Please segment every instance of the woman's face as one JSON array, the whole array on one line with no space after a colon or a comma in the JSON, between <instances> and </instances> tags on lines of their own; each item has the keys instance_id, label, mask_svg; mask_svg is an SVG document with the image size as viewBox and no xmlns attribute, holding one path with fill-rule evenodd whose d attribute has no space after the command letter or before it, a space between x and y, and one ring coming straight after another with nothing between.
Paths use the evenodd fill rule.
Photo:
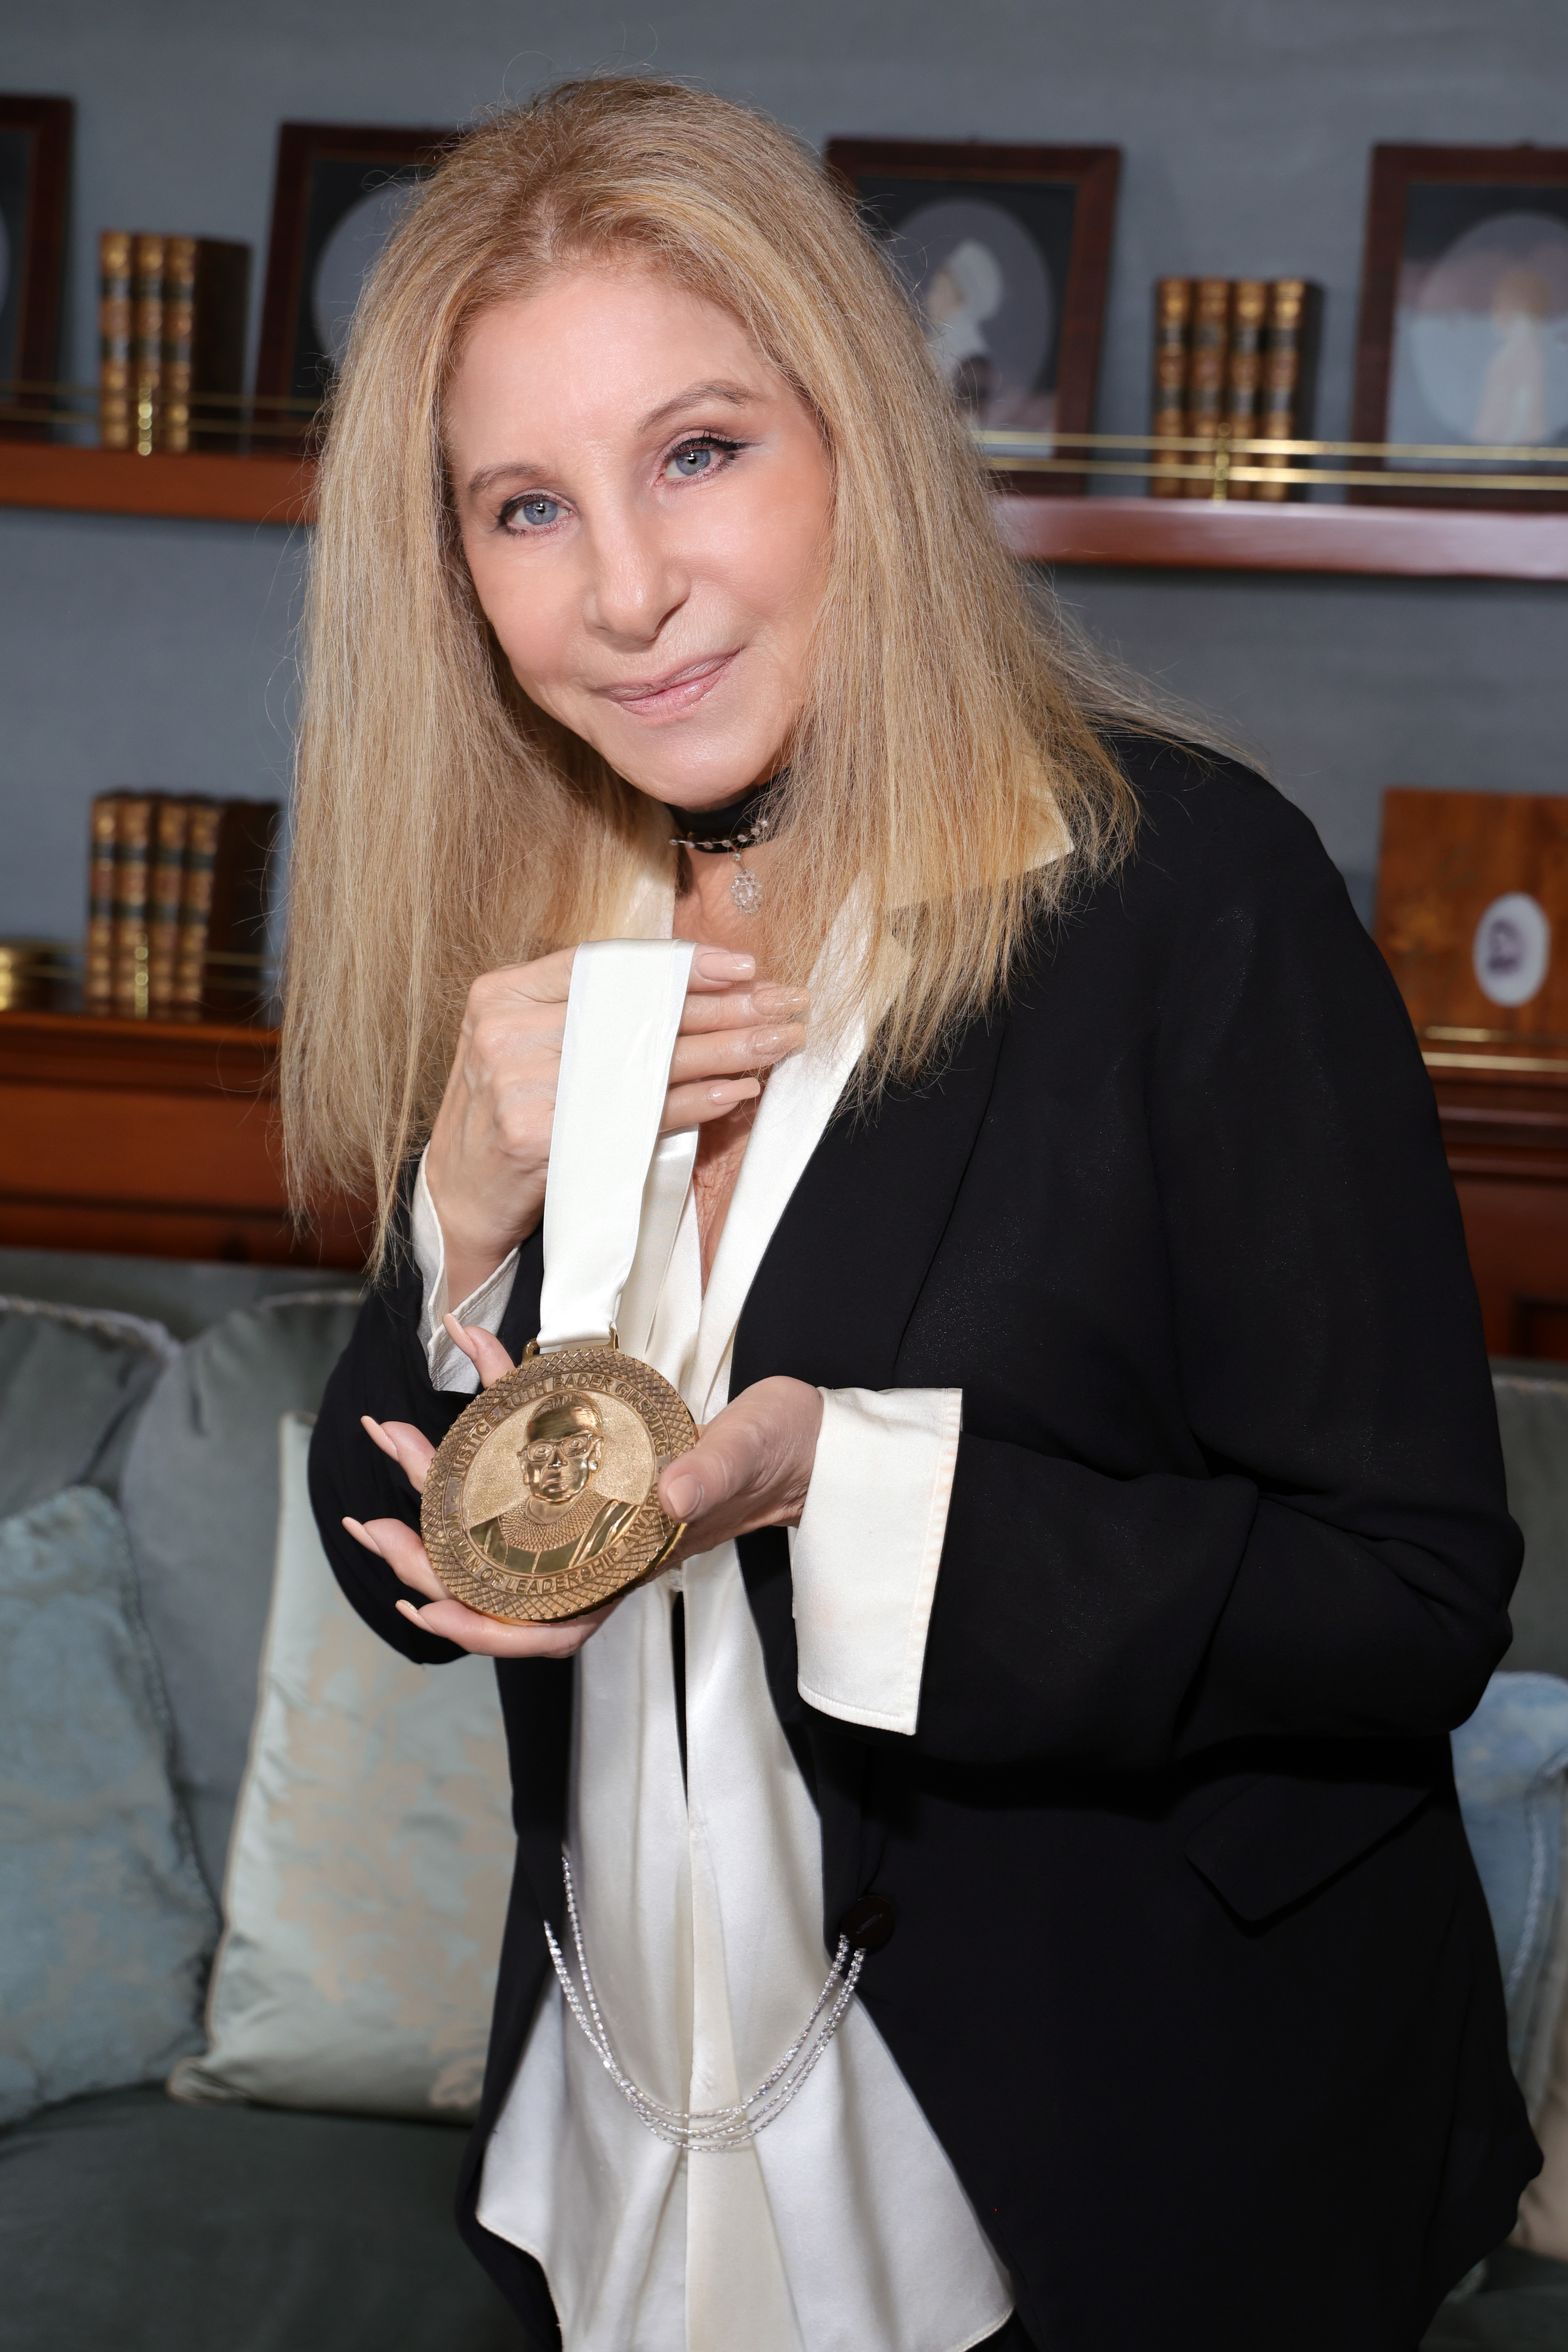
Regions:
<instances>
[{"instance_id":1,"label":"woman's face","mask_svg":"<svg viewBox=\"0 0 1568 2352\"><path fill-rule=\"evenodd\" d=\"M774 771L804 698L808 650L826 575L832 497L829 459L813 415L728 313L640 268L616 267L564 272L526 300L493 308L477 321L448 393L446 438L465 553L479 600L518 680L532 700L596 748L622 777L657 799L690 810L721 805Z\"/></svg>"}]
</instances>

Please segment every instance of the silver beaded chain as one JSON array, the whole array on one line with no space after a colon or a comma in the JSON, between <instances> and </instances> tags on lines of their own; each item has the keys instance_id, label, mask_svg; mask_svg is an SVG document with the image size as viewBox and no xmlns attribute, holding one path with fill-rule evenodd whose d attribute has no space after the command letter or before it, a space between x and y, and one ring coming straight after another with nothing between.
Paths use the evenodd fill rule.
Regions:
<instances>
[{"instance_id":1,"label":"silver beaded chain","mask_svg":"<svg viewBox=\"0 0 1568 2352\"><path fill-rule=\"evenodd\" d=\"M650 2133L668 2143L689 2150L722 2152L742 2147L784 2110L807 2080L834 2036L852 1998L867 1955L863 1948L850 1955L847 1937L840 1936L833 1965L803 2030L777 2064L752 2094L734 2106L694 2111L675 2110L654 2100L625 2073L616 2060L600 2013L585 1955L569 1858L563 1851L563 1864L568 1919L582 1980L582 1991L574 1984L557 1938L547 1921L545 1934L555 1971L574 2017L626 2102Z\"/></svg>"}]
</instances>

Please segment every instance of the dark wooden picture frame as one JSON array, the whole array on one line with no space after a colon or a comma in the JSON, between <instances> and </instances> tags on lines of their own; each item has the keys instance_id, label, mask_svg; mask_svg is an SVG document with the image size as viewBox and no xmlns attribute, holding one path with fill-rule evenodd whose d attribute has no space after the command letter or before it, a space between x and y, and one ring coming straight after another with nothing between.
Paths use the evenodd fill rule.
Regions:
<instances>
[{"instance_id":1,"label":"dark wooden picture frame","mask_svg":"<svg viewBox=\"0 0 1568 2352\"><path fill-rule=\"evenodd\" d=\"M461 135L451 128L283 122L279 133L256 385L258 401L320 402L336 373L317 314L317 275L334 236L360 208L400 186L426 177L439 157ZM363 265L374 258L374 223L364 230Z\"/></svg>"},{"instance_id":2,"label":"dark wooden picture frame","mask_svg":"<svg viewBox=\"0 0 1568 2352\"><path fill-rule=\"evenodd\" d=\"M980 424L1074 434L1092 430L1121 154L1116 146L1058 147L835 138L826 144L826 162L854 192L873 230L903 245L899 263L957 395ZM1013 478L1016 489L1058 493L1082 490L1082 478L1030 474ZM944 312L934 319L926 307L927 289L945 278ZM928 233L960 240L945 257L923 241ZM968 252L968 288L949 266ZM996 319L994 365L984 328ZM992 252L986 220L1004 253Z\"/></svg>"},{"instance_id":3,"label":"dark wooden picture frame","mask_svg":"<svg viewBox=\"0 0 1568 2352\"><path fill-rule=\"evenodd\" d=\"M1456 446L1561 446L1568 461L1568 148L1389 145L1373 149L1357 341L1352 440ZM1568 492L1397 486L1399 471L1529 472L1516 461L1436 460L1383 463L1391 487L1364 488L1354 495L1367 502L1537 509L1568 506ZM1537 251L1529 250L1528 220L1539 221ZM1457 313L1442 306L1458 299L1469 306Z\"/></svg>"},{"instance_id":4,"label":"dark wooden picture frame","mask_svg":"<svg viewBox=\"0 0 1568 2352\"><path fill-rule=\"evenodd\" d=\"M49 386L57 380L68 205L73 102L68 98L0 95L0 223L4 226L8 264L0 295L0 405L9 414L0 429L7 437L43 437L49 428L15 415L18 408L50 406Z\"/></svg>"}]
</instances>

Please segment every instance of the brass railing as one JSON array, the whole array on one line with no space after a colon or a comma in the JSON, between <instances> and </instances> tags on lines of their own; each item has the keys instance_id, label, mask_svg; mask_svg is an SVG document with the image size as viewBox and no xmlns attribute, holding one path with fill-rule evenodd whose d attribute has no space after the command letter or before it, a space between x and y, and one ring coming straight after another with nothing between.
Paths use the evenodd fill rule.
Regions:
<instances>
[{"instance_id":1,"label":"brass railing","mask_svg":"<svg viewBox=\"0 0 1568 2352\"><path fill-rule=\"evenodd\" d=\"M180 398L187 432L205 448L217 439L239 452L277 447L296 451L309 436L321 407L321 400L281 395L200 393ZM99 385L0 378L0 432L7 425L46 426L56 439L85 447L97 445L102 400ZM181 454L158 446L155 404L151 416L138 401L134 379L126 394L133 431L139 434L140 454Z\"/></svg>"},{"instance_id":2,"label":"brass railing","mask_svg":"<svg viewBox=\"0 0 1568 2352\"><path fill-rule=\"evenodd\" d=\"M1568 447L1502 445L1436 445L1242 436L1224 424L1215 436L1052 433L976 426L973 437L992 469L1002 472L1121 478L1170 484L1175 495L1201 495L1225 501L1235 487L1436 489L1503 494L1568 495ZM1333 462L1360 458L1378 462L1360 467Z\"/></svg>"},{"instance_id":3,"label":"brass railing","mask_svg":"<svg viewBox=\"0 0 1568 2352\"><path fill-rule=\"evenodd\" d=\"M1568 448L1561 446L1368 442L1243 436L1223 424L1214 436L1043 432L976 425L973 436L990 467L998 472L1157 483L1173 496L1226 500L1236 489L1282 493L1309 488L1459 491L1494 495L1568 497ZM240 452L275 447L296 451L310 439L323 404L318 399L250 394L203 394L190 400L190 434L208 448L218 438ZM98 385L0 379L0 425L46 426L58 437L89 446L96 440L101 401Z\"/></svg>"}]
</instances>

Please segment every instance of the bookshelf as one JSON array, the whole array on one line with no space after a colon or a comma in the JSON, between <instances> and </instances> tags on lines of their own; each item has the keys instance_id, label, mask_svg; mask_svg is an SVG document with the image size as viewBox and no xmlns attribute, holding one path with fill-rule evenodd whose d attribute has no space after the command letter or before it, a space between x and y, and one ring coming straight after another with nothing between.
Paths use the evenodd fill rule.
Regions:
<instances>
[{"instance_id":1,"label":"bookshelf","mask_svg":"<svg viewBox=\"0 0 1568 2352\"><path fill-rule=\"evenodd\" d=\"M1005 495L998 500L1002 528L1016 554L1031 561L1092 566L1553 581L1568 581L1568 513L1226 500ZM137 456L92 448L0 439L0 507L287 525L310 521L315 467L294 456Z\"/></svg>"},{"instance_id":2,"label":"bookshelf","mask_svg":"<svg viewBox=\"0 0 1568 2352\"><path fill-rule=\"evenodd\" d=\"M294 455L139 455L97 448L0 438L0 506L147 517L242 521L284 525L310 520L315 467Z\"/></svg>"},{"instance_id":3,"label":"bookshelf","mask_svg":"<svg viewBox=\"0 0 1568 2352\"><path fill-rule=\"evenodd\" d=\"M352 1215L340 1206L323 1215L314 1234L300 1235L289 1220L281 1180L276 1119L276 1031L257 1027L163 1024L70 1013L0 1011L0 1245L69 1249L230 1262L362 1268L365 1253Z\"/></svg>"}]
</instances>

